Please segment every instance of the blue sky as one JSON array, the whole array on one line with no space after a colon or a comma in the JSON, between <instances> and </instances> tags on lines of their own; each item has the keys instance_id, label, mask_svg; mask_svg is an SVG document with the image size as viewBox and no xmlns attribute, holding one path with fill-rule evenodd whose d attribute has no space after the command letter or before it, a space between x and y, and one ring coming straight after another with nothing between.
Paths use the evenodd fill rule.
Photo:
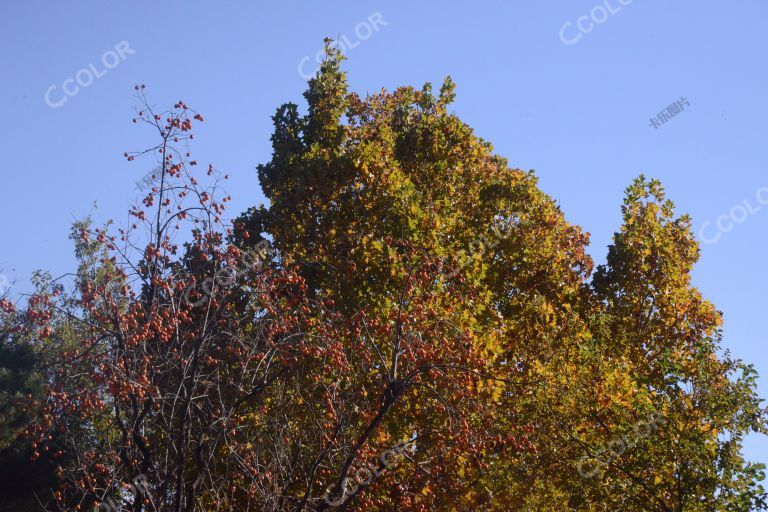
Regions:
<instances>
[{"instance_id":1,"label":"blue sky","mask_svg":"<svg viewBox=\"0 0 768 512\"><path fill-rule=\"evenodd\" d=\"M454 110L514 166L537 171L542 189L559 200L568 218L592 233L592 255L601 262L613 232L619 227L622 191L640 172L661 179L679 211L692 215L697 233L713 243L702 243L702 257L695 273L695 284L725 313L725 344L736 356L754 363L761 375L761 394L768 397L768 268L767 264L768 188L768 68L767 64L768 2L757 0L712 1L594 0L451 2L378 1L296 2L224 2L182 1L106 3L102 1L54 2L27 0L0 4L0 66L5 77L0 83L1 132L0 273L17 282L16 291L25 291L31 271L43 268L57 275L73 270L74 258L68 234L71 221L92 213L95 219L125 221L128 203L137 196L135 183L154 167L151 161L125 162L123 151L143 148L148 133L133 126L133 84L143 82L156 105L169 105L180 99L204 114L207 122L197 131L196 156L231 173L232 215L263 201L254 167L270 158L271 115L281 102L301 102L307 74L325 36L341 36L349 42L347 69L352 90L363 93L430 81L438 86L449 73L457 84ZM752 437L746 446L749 459L768 463L768 439ZM683 101L683 110L654 129L650 121L676 101Z\"/></svg>"}]
</instances>

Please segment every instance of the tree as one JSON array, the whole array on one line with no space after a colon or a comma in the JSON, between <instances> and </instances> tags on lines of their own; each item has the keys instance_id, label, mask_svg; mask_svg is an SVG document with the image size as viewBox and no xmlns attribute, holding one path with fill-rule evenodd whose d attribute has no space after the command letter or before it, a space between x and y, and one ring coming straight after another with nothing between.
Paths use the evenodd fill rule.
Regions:
<instances>
[{"instance_id":1,"label":"tree","mask_svg":"<svg viewBox=\"0 0 768 512\"><path fill-rule=\"evenodd\" d=\"M533 344L539 340L554 350L565 332L578 329L578 315L559 306L576 300L591 263L584 252L586 238L578 228L568 225L553 202L537 189L533 175L511 169L446 108L453 97L453 85L448 79L436 98L428 85L421 91L406 87L362 100L347 90L340 57L329 48L329 56L306 93L308 116L299 117L296 105L282 105L276 113L272 161L259 168L260 181L272 206L248 212L237 221L242 243L247 244L251 233L268 234L284 259L298 265L312 295L331 298L340 310L352 314L361 310L392 330L381 334L394 341L379 347L385 361L394 360L403 349L425 350L430 364L438 364L451 354L433 353L445 347L474 354L479 360L460 364L446 379L463 371L483 378L451 390L455 399L481 401L493 419L477 414L466 414L467 433L457 438L438 434L452 423L430 399L448 400L443 383L418 387L400 398L404 406L388 410L384 430L415 433L422 441L416 445L414 473L400 479L398 492L381 498L404 508L425 509L450 505L471 506L495 500L485 479L488 454L512 464L532 450L526 430L532 429L523 413L525 391L535 377L531 372L533 359L550 349ZM403 346L391 311L410 301L401 295L418 267L424 268L418 293L436 297L441 303L432 315L455 327L453 333L432 338L423 349L415 342L426 338L415 337ZM555 317L547 327L529 320L549 312ZM406 331L421 333L431 328L423 323L408 322Z\"/></svg>"},{"instance_id":2,"label":"tree","mask_svg":"<svg viewBox=\"0 0 768 512\"><path fill-rule=\"evenodd\" d=\"M763 465L747 464L740 455L742 438L748 431L765 432L765 414L755 393L756 374L753 368L731 358L727 352L719 357L722 316L691 284L691 271L700 254L687 216L675 218L673 203L666 199L660 183L640 176L627 190L623 211L624 223L609 249L607 264L598 268L593 280L596 296L605 307L601 314L603 341L597 343L602 357L621 361L621 367L631 380L623 393L663 416L664 424L641 447L611 462L609 472L603 477L609 499L618 506L629 498L645 507L666 510L759 510L766 506L766 497L759 482ZM636 409L615 401L594 417L618 415L611 423L626 425L626 415Z\"/></svg>"},{"instance_id":3,"label":"tree","mask_svg":"<svg viewBox=\"0 0 768 512\"><path fill-rule=\"evenodd\" d=\"M302 117L294 103L281 106L274 117L273 160L259 168L259 177L271 206L248 210L238 221L235 238L246 247L251 233L271 237L285 259L298 265L311 293L330 298L345 312L363 311L384 319L414 265L414 254L437 258L422 293L461 298L459 303L444 305L441 314L470 339L470 345L484 360L476 369L489 377L498 410L491 421L473 425L501 438L524 439L514 450L480 449L455 456L471 468L439 457L448 441L418 444L419 468L429 468L431 479L403 478L399 486L406 491L395 499L400 507L450 508L594 510L686 510L764 506L760 467L744 463L740 456L740 440L747 431L765 432L764 413L756 396L754 369L719 353L719 315L690 284L690 271L699 253L687 217L677 219L658 182L639 179L627 192L624 225L609 253L608 264L592 275L592 263L586 252L588 235L566 222L557 205L537 188L534 174L512 169L447 108L455 93L449 77L436 97L428 84L420 91L407 87L362 98L348 91L340 54L327 45L327 59L305 93L309 111ZM595 451L612 443L624 445L599 479L582 477ZM427 428L418 418L403 418L393 409L390 421L415 433ZM655 420L648 433L620 441L650 417ZM402 400L426 404L422 395L413 393Z\"/></svg>"},{"instance_id":4,"label":"tree","mask_svg":"<svg viewBox=\"0 0 768 512\"><path fill-rule=\"evenodd\" d=\"M42 396L46 374L43 367L45 348L36 343L28 332L29 317L19 312L6 291L0 298L0 510L11 512L40 510L40 505L51 501L52 497L50 490L56 483L54 460L49 452L30 460L35 451L35 445L22 437L24 431L34 421L35 410L32 404ZM51 439L52 445L57 445L60 441L57 435Z\"/></svg>"},{"instance_id":5,"label":"tree","mask_svg":"<svg viewBox=\"0 0 768 512\"><path fill-rule=\"evenodd\" d=\"M137 224L117 232L85 222L74 226L79 267L73 292L43 286L27 305L30 337L48 340L55 350L36 422L24 432L41 454L51 452L52 432L61 432L59 509L123 502L133 511L260 510L437 510L692 511L765 509L761 467L743 461L740 442L748 431L765 432L765 414L755 393L755 370L719 352L720 315L690 284L690 271L699 254L687 217L677 218L659 183L639 178L626 192L624 224L609 251L607 263L593 272L586 232L567 222L558 205L538 188L534 173L513 169L448 108L456 93L449 77L436 95L429 84L361 97L348 91L340 53L327 41L327 58L308 86L306 115L290 102L276 110L272 160L259 167L259 177L270 206L249 209L227 226L218 172L211 164L203 177L190 154L193 124L203 118L181 101L167 112L155 112L139 87L139 121L161 136L156 147L124 156L160 155L159 182L131 212Z\"/></svg>"}]
</instances>

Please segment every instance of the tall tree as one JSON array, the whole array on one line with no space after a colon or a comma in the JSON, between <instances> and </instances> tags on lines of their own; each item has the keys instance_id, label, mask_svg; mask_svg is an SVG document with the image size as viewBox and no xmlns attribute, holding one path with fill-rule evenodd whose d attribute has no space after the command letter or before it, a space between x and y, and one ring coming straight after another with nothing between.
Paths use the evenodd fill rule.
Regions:
<instances>
[{"instance_id":1,"label":"tall tree","mask_svg":"<svg viewBox=\"0 0 768 512\"><path fill-rule=\"evenodd\" d=\"M46 500L45 487L55 485L55 476L49 460L29 461L34 449L31 443L23 441L20 437L24 430L33 418L27 406L32 398L42 395L42 378L38 368L39 358L33 346L24 335L21 321L13 303L4 296L0 297L0 511L24 511L39 510L39 505L34 495L39 492L41 500Z\"/></svg>"},{"instance_id":2,"label":"tall tree","mask_svg":"<svg viewBox=\"0 0 768 512\"><path fill-rule=\"evenodd\" d=\"M121 501L134 511L261 510L408 510L719 511L765 509L761 467L742 460L741 441L748 431L765 432L765 414L755 393L755 370L719 350L721 316L690 283L690 272L699 254L687 217L677 218L659 183L640 178L627 190L623 223L604 264L594 272L586 233L566 220L557 203L539 189L534 172L512 168L448 108L456 93L449 78L438 91L403 87L362 98L348 89L340 53L327 41L327 57L306 91L307 113L290 103L276 109L272 159L258 169L268 206L247 210L228 227L213 165L203 177L189 152L193 123L203 119L182 102L165 112L154 112L141 91L139 119L161 135L157 146L125 156L131 161L149 153L161 157L159 182L131 212L137 224L126 230L94 229L87 223L76 226L79 267L76 290L41 289L27 306L31 335L59 346L34 425L25 430L41 454L52 450L52 431L65 438L57 497L60 510Z\"/></svg>"},{"instance_id":3,"label":"tall tree","mask_svg":"<svg viewBox=\"0 0 768 512\"><path fill-rule=\"evenodd\" d=\"M341 55L327 41L327 58L306 91L307 115L301 116L295 104L282 105L274 116L273 160L259 167L259 178L271 205L247 211L238 221L235 238L242 247L269 236L285 260L297 265L312 294L332 299L344 312L364 311L383 320L419 261L436 261L422 292L444 297L442 314L483 358L476 370L491 378L472 385L491 387L490 402L499 407L491 422L471 426L499 439L512 439L513 450L483 446L448 459L440 457L449 441L418 443L416 468L428 470L432 480L410 475L399 484L404 493L393 498L384 487L379 491L404 507L470 507L536 510L723 510L764 507L761 467L742 461L739 444L747 431L765 432L764 413L756 396L754 370L718 350L720 314L690 285L690 272L699 254L687 217L676 218L658 182L639 179L627 191L622 228L609 252L608 262L593 275L586 234L566 221L556 203L538 189L533 173L512 169L447 108L455 94L450 78L434 96L429 83L420 91L407 87L362 98L348 91ZM389 411L388 424L414 432L433 431L435 424L404 415L396 408ZM404 403L429 404L421 393L402 396ZM386 347L385 360L402 348L397 342Z\"/></svg>"}]
</instances>

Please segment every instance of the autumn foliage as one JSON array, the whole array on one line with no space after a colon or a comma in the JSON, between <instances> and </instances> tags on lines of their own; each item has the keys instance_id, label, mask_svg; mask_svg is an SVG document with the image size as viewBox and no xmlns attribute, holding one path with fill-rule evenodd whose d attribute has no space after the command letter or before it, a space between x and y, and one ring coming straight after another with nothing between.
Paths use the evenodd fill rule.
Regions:
<instances>
[{"instance_id":1,"label":"autumn foliage","mask_svg":"<svg viewBox=\"0 0 768 512\"><path fill-rule=\"evenodd\" d=\"M719 349L721 315L691 284L690 272L700 253L686 216L677 217L659 182L640 177L627 189L621 224L604 264L593 269L587 232L567 222L557 203L538 188L534 173L513 168L449 110L455 87L448 78L438 92L404 87L363 97L348 91L340 54L328 46L326 61L307 87L305 115L294 103L281 106L274 115L273 158L258 169L268 204L226 220L225 174L191 157L195 128L204 118L181 100L167 111L155 111L139 86L136 122L159 134L156 146L123 155L130 161L159 160L157 183L130 212L135 222L121 228L81 221L72 228L79 264L72 287L42 276L24 307L0 300L4 345L30 347L38 356L39 391L25 395L13 437L31 447L31 457L55 468L58 484L42 502L50 510L90 510L118 505L133 511L507 510L538 511L746 511L766 508L761 467L743 460L740 443L747 432L766 432L765 413L755 393L755 371ZM391 464L381 455L396 446L400 464ZM128 485L139 477L147 484L140 489Z\"/></svg>"}]
</instances>

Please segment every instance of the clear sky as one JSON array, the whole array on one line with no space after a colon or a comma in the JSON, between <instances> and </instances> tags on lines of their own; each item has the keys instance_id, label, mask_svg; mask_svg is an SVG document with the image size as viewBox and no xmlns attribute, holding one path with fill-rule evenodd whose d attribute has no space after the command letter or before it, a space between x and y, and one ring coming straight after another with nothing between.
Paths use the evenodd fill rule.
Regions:
<instances>
[{"instance_id":1,"label":"clear sky","mask_svg":"<svg viewBox=\"0 0 768 512\"><path fill-rule=\"evenodd\" d=\"M324 36L340 37L349 44L347 68L351 88L361 93L429 81L438 86L449 73L457 84L454 110L514 166L537 171L542 189L559 200L568 218L592 233L591 254L601 263L612 234L619 226L623 189L640 173L661 179L679 211L692 214L696 231L705 240L694 282L725 314L725 346L737 356L754 363L761 374L761 394L768 397L768 260L768 172L768 60L768 2L764 0L633 0L447 1L221 2L168 0L131 2L6 0L0 4L0 119L0 220L0 279L17 280L16 291L26 291L31 271L44 268L57 275L73 270L74 258L68 235L71 222L92 212L95 219L125 221L128 203L138 196L135 183L152 169L152 161L124 162L123 151L145 148L148 133L132 124L133 84L143 82L156 105L171 105L180 98L205 115L206 121L196 133L195 155L231 173L232 215L263 201L254 167L270 158L271 116L278 105L289 100L301 104L305 81ZM753 461L768 462L768 439L750 438L746 452ZM682 110L672 117L665 109L678 102Z\"/></svg>"}]
</instances>

